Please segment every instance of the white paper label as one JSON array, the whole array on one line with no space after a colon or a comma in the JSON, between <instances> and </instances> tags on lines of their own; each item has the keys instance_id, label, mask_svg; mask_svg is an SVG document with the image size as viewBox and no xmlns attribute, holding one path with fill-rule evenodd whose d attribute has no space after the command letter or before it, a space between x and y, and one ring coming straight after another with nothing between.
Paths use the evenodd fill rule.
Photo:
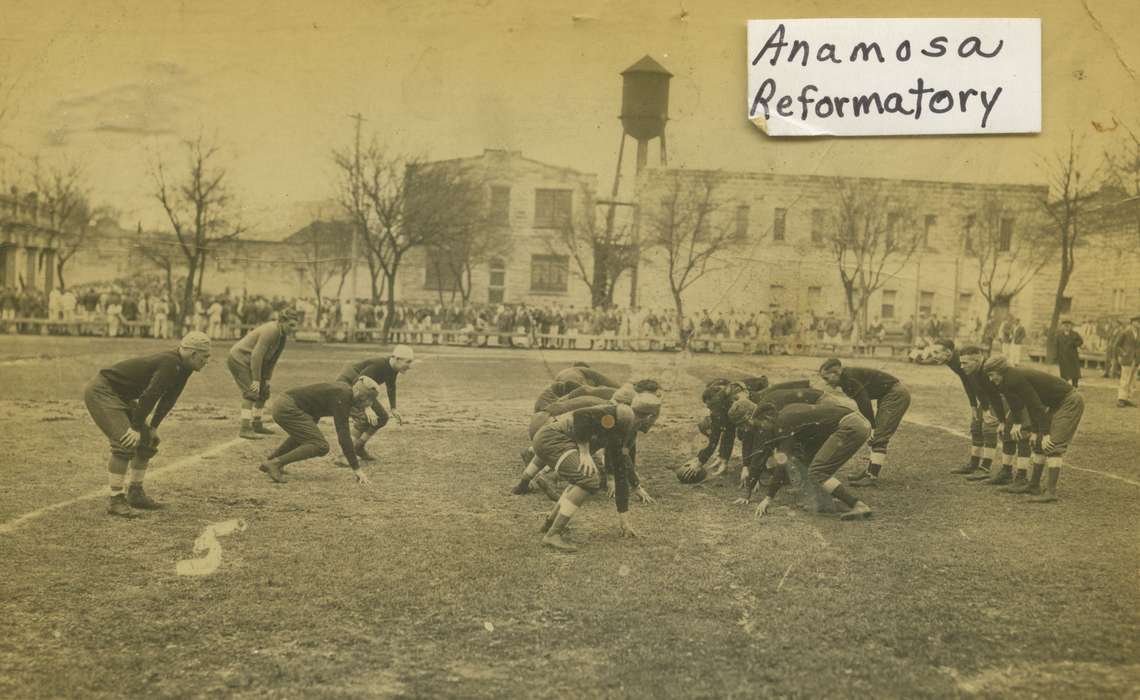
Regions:
<instances>
[{"instance_id":1,"label":"white paper label","mask_svg":"<svg viewBox=\"0 0 1140 700\"><path fill-rule=\"evenodd\" d=\"M1039 19L795 19L748 21L748 118L772 136L1034 133L1041 129L1041 48Z\"/></svg>"}]
</instances>

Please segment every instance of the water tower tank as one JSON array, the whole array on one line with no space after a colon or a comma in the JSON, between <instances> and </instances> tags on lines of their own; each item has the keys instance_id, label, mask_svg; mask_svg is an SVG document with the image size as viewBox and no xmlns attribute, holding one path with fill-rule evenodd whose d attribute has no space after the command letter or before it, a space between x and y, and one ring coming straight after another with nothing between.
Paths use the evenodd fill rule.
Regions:
<instances>
[{"instance_id":1,"label":"water tower tank","mask_svg":"<svg viewBox=\"0 0 1140 700\"><path fill-rule=\"evenodd\" d=\"M652 58L647 55L623 72L623 88L621 121L625 131L641 143L661 136L668 118L668 102L669 84L672 74Z\"/></svg>"}]
</instances>

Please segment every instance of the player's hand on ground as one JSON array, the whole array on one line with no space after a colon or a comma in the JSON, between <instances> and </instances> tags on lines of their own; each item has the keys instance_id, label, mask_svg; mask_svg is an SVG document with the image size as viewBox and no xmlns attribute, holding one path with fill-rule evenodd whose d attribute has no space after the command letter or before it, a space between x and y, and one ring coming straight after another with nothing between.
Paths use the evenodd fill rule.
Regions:
<instances>
[{"instance_id":1,"label":"player's hand on ground","mask_svg":"<svg viewBox=\"0 0 1140 700\"><path fill-rule=\"evenodd\" d=\"M372 483L365 473L362 469L358 469L353 472L353 474L357 484L363 486L368 486Z\"/></svg>"},{"instance_id":2,"label":"player's hand on ground","mask_svg":"<svg viewBox=\"0 0 1140 700\"><path fill-rule=\"evenodd\" d=\"M725 471L726 465L725 461L718 456L714 456L706 465L706 469L709 477L720 476Z\"/></svg>"},{"instance_id":3,"label":"player's hand on ground","mask_svg":"<svg viewBox=\"0 0 1140 700\"><path fill-rule=\"evenodd\" d=\"M616 485L613 481L609 481L607 485L607 491L609 498L614 499L616 496Z\"/></svg>"},{"instance_id":4,"label":"player's hand on ground","mask_svg":"<svg viewBox=\"0 0 1140 700\"><path fill-rule=\"evenodd\" d=\"M1051 436L1046 434L1042 437L1041 442L1041 446L1042 450L1046 452L1051 451L1055 447L1055 443L1051 438Z\"/></svg>"},{"instance_id":5,"label":"player's hand on ground","mask_svg":"<svg viewBox=\"0 0 1140 700\"><path fill-rule=\"evenodd\" d=\"M391 416L395 419L397 423L403 425L404 421L400 412L393 408L390 412Z\"/></svg>"},{"instance_id":6,"label":"player's hand on ground","mask_svg":"<svg viewBox=\"0 0 1140 700\"><path fill-rule=\"evenodd\" d=\"M756 508L754 515L755 518L760 518L767 515L771 500L769 498L765 497Z\"/></svg>"},{"instance_id":7,"label":"player's hand on ground","mask_svg":"<svg viewBox=\"0 0 1140 700\"><path fill-rule=\"evenodd\" d=\"M628 517L628 513L619 514L620 530L621 537L626 538L639 538L640 534L634 529Z\"/></svg>"},{"instance_id":8,"label":"player's hand on ground","mask_svg":"<svg viewBox=\"0 0 1140 700\"><path fill-rule=\"evenodd\" d=\"M372 407L367 407L365 410L365 416L370 426L377 426L379 422L379 417Z\"/></svg>"},{"instance_id":9,"label":"player's hand on ground","mask_svg":"<svg viewBox=\"0 0 1140 700\"><path fill-rule=\"evenodd\" d=\"M655 499L653 499L647 491L639 485L633 494L644 504L651 504L655 503Z\"/></svg>"},{"instance_id":10,"label":"player's hand on ground","mask_svg":"<svg viewBox=\"0 0 1140 700\"><path fill-rule=\"evenodd\" d=\"M127 448L134 448L139 444L140 438L140 433L133 429L128 429L120 439L122 445Z\"/></svg>"},{"instance_id":11,"label":"player's hand on ground","mask_svg":"<svg viewBox=\"0 0 1140 700\"><path fill-rule=\"evenodd\" d=\"M580 465L583 472L587 477L591 477L597 474L597 466L592 456L588 452L580 453Z\"/></svg>"}]
</instances>

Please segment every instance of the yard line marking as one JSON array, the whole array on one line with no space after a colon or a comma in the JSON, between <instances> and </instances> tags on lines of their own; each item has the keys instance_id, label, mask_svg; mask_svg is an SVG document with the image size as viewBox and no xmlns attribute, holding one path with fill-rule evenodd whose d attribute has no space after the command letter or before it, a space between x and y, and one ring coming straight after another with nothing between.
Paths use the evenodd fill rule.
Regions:
<instances>
[{"instance_id":1,"label":"yard line marking","mask_svg":"<svg viewBox=\"0 0 1140 700\"><path fill-rule=\"evenodd\" d=\"M0 534L6 534L12 532L25 523L43 516L55 510L61 509L81 502L108 495L107 487L98 489L67 500L55 503L25 514L0 525ZM235 438L229 441L213 447L200 453L177 460L166 466L155 469L148 469L148 473L154 475L163 474L196 464L204 459L215 456L247 441L240 438Z\"/></svg>"},{"instance_id":2,"label":"yard line marking","mask_svg":"<svg viewBox=\"0 0 1140 700\"><path fill-rule=\"evenodd\" d=\"M208 525L200 536L194 542L193 553L203 555L197 558L181 560L176 564L176 574L180 576L207 576L212 574L219 568L221 561L222 548L217 538L221 536L229 535L236 531L244 531L248 525L241 519L233 519Z\"/></svg>"},{"instance_id":3,"label":"yard line marking","mask_svg":"<svg viewBox=\"0 0 1140 700\"><path fill-rule=\"evenodd\" d=\"M1070 464L1065 464L1064 468L1077 470L1102 476L1119 481L1133 486L1140 487L1140 482L1136 481L1110 473L1089 468L1081 467ZM964 438L970 439L970 435L962 431L953 429L911 417L906 417L903 421L925 427L938 429L953 435Z\"/></svg>"}]
</instances>

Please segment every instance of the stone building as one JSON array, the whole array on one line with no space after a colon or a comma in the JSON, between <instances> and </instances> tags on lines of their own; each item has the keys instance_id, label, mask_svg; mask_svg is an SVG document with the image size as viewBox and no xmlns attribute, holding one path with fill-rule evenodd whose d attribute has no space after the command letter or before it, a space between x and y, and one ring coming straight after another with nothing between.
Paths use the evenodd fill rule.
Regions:
<instances>
[{"instance_id":1,"label":"stone building","mask_svg":"<svg viewBox=\"0 0 1140 700\"><path fill-rule=\"evenodd\" d=\"M19 289L37 289L47 294L56 284L56 254L61 234L47 226L48 217L34 192L21 195L14 187L7 195L0 195L0 288Z\"/></svg>"},{"instance_id":2,"label":"stone building","mask_svg":"<svg viewBox=\"0 0 1140 700\"><path fill-rule=\"evenodd\" d=\"M648 227L675 177L690 184L708 178L716 179L714 223L733 227L737 241L709 262L710 271L684 294L685 311L728 311L791 310L847 318L845 296L837 265L828 244L837 220L838 186L870 183L900 210L888 213L920 237L922 244L904 265L897 257L883 260L883 287L872 294L868 307L868 321L880 318L887 329L900 328L905 321L934 314L963 323L985 318L987 305L978 288L979 265L971 236L985 201L999 201L1004 212L1000 225L1007 235L1018 237L1023 229L1037 225L1031 217L1046 189L1029 185L988 185L968 183L730 172L649 169L642 174L637 188L642 240L652 237ZM667 276L668 265L662 249L644 249L636 294L644 307L673 308ZM1001 311L1028 317L1034 312L1028 289L1000 305Z\"/></svg>"},{"instance_id":3,"label":"stone building","mask_svg":"<svg viewBox=\"0 0 1140 700\"><path fill-rule=\"evenodd\" d=\"M564 305L590 306L590 294L587 285L573 272L575 263L559 240L561 228L568 222L593 216L596 176L524 157L521 152L488 149L480 156L429 163L429 167L457 168L481 182L486 189L489 220L505 243L500 251L475 265L471 277L471 302L541 304L554 301ZM458 302L455 280L432 261L430 251L420 248L411 251L399 270L397 300L411 302Z\"/></svg>"},{"instance_id":4,"label":"stone building","mask_svg":"<svg viewBox=\"0 0 1140 700\"><path fill-rule=\"evenodd\" d=\"M1120 196L1091 207L1082 219L1083 241L1074 252L1075 266L1061 304L1062 317L1068 317L1078 324L1108 318L1126 319L1140 313L1140 197ZM1033 314L1040 328L1048 325L1053 309L1060 270L1059 262L1046 268L1035 282L1032 298Z\"/></svg>"}]
</instances>

